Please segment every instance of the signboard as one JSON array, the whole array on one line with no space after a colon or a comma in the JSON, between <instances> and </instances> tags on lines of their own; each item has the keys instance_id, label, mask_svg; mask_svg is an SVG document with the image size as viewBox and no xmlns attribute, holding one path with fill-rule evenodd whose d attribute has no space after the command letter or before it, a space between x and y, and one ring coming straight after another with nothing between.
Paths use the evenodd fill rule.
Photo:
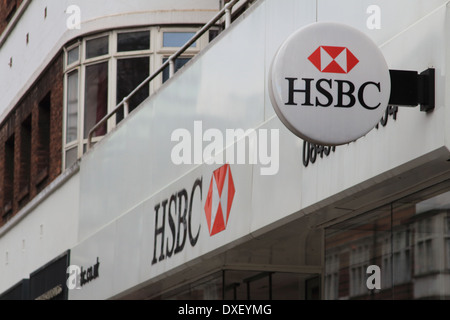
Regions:
<instances>
[{"instance_id":1,"label":"signboard","mask_svg":"<svg viewBox=\"0 0 450 320\"><path fill-rule=\"evenodd\" d=\"M368 36L356 29L339 23L325 22L318 22L300 29L289 37L282 45L276 54L271 66L269 77L269 91L272 104L278 116L287 128L300 138L317 144L333 146L349 143L365 135L380 121L388 105L390 94L390 76L387 64L379 48Z\"/></svg>"}]
</instances>

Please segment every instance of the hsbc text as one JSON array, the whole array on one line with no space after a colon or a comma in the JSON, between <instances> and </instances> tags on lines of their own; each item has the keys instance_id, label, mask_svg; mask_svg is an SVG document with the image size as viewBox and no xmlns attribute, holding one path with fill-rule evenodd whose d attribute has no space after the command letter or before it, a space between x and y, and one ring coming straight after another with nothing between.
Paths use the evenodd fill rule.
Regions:
<instances>
[{"instance_id":1,"label":"hsbc text","mask_svg":"<svg viewBox=\"0 0 450 320\"><path fill-rule=\"evenodd\" d=\"M381 87L380 82L372 82L370 81L362 83L358 88L353 82L346 80L320 79L314 84L315 79L311 78L302 78L300 82L303 82L302 87L299 87L298 78L286 78L288 86L288 95L286 105L298 105L299 102L302 106L328 107L333 106L337 108L350 108L356 105L357 100L361 106L369 110L376 110L382 103L370 105L364 98L367 90L374 90L381 93ZM313 84L317 93L313 95Z\"/></svg>"},{"instance_id":2,"label":"hsbc text","mask_svg":"<svg viewBox=\"0 0 450 320\"><path fill-rule=\"evenodd\" d=\"M193 248L197 243L200 232L200 226L192 226L193 204L194 198L201 203L202 191L202 183L203 179L199 178L194 183L189 193L185 188L174 193L168 198L155 205L155 226L152 265L171 257L175 254L182 252L185 246L187 238L189 238L189 243ZM166 224L167 222L170 235L166 238Z\"/></svg>"}]
</instances>

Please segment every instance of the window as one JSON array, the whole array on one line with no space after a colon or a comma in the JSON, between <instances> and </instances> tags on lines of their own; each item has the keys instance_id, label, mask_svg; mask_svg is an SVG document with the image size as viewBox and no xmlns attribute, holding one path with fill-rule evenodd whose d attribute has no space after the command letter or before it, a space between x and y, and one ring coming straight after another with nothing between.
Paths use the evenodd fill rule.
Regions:
<instances>
[{"instance_id":1,"label":"window","mask_svg":"<svg viewBox=\"0 0 450 320\"><path fill-rule=\"evenodd\" d=\"M191 58L177 58L175 61L175 65L174 63L175 68L174 72L176 72L184 66L187 62L191 60ZM166 82L169 78L169 67L166 67L163 72L163 83ZM164 58L163 61L164 64L168 59L169 58Z\"/></svg>"},{"instance_id":2,"label":"window","mask_svg":"<svg viewBox=\"0 0 450 320\"><path fill-rule=\"evenodd\" d=\"M326 228L325 233L325 264L324 285L327 299L401 299L449 299L447 281L450 264L450 194L450 179L436 185L407 196L392 203ZM367 264L380 266L381 290L367 290L365 283L368 278L366 272ZM336 254L344 255L350 251L350 262L348 267L342 259L339 266L338 297L331 289L336 283L332 275ZM350 293L346 294L348 286Z\"/></svg>"},{"instance_id":3,"label":"window","mask_svg":"<svg viewBox=\"0 0 450 320\"><path fill-rule=\"evenodd\" d=\"M150 50L150 31L146 31L134 32L120 33L118 34L117 47L117 51L120 52L138 51L145 50Z\"/></svg>"},{"instance_id":4,"label":"window","mask_svg":"<svg viewBox=\"0 0 450 320\"><path fill-rule=\"evenodd\" d=\"M338 298L339 264L339 255L335 253L331 253L326 256L325 263L325 293L325 300L337 299Z\"/></svg>"},{"instance_id":5,"label":"window","mask_svg":"<svg viewBox=\"0 0 450 320\"><path fill-rule=\"evenodd\" d=\"M366 272L367 268L370 264L371 249L368 244L363 244L361 245L353 245L353 248L350 253L350 263L351 267L350 272L350 296L355 296L367 293L368 289L366 286L366 281L367 277Z\"/></svg>"},{"instance_id":6,"label":"window","mask_svg":"<svg viewBox=\"0 0 450 320\"><path fill-rule=\"evenodd\" d=\"M5 143L4 175L3 206L4 204L3 213L3 219L6 221L12 213L13 202L14 192L14 174L15 168L14 163L15 141L15 137L13 134Z\"/></svg>"},{"instance_id":7,"label":"window","mask_svg":"<svg viewBox=\"0 0 450 320\"><path fill-rule=\"evenodd\" d=\"M163 37L163 47L181 47L185 45L190 39L194 37L195 33L196 32L164 32ZM196 43L194 43L190 46L191 48L196 47Z\"/></svg>"},{"instance_id":8,"label":"window","mask_svg":"<svg viewBox=\"0 0 450 320\"><path fill-rule=\"evenodd\" d=\"M17 1L15 0L8 0L6 4L7 8L8 9L10 10L5 20L9 23L16 12L17 10Z\"/></svg>"},{"instance_id":9,"label":"window","mask_svg":"<svg viewBox=\"0 0 450 320\"><path fill-rule=\"evenodd\" d=\"M65 168L69 167L76 161L78 153L78 148L77 144L78 140L78 121L79 99L79 70L74 70L67 75L66 88L66 107L65 140L66 144L65 159ZM75 157L68 157L69 152L72 156L75 152Z\"/></svg>"},{"instance_id":10,"label":"window","mask_svg":"<svg viewBox=\"0 0 450 320\"><path fill-rule=\"evenodd\" d=\"M48 176L49 170L50 148L50 128L51 96L49 92L39 104L38 109L38 135L37 158L37 174L36 183L38 190L42 188L40 187Z\"/></svg>"},{"instance_id":11,"label":"window","mask_svg":"<svg viewBox=\"0 0 450 320\"><path fill-rule=\"evenodd\" d=\"M94 39L86 41L86 59L94 58L100 56L107 55L109 51L109 39L108 35L103 37Z\"/></svg>"},{"instance_id":12,"label":"window","mask_svg":"<svg viewBox=\"0 0 450 320\"><path fill-rule=\"evenodd\" d=\"M21 125L20 136L20 165L19 188L19 202L24 202L29 193L30 178L31 156L31 115L23 121Z\"/></svg>"},{"instance_id":13,"label":"window","mask_svg":"<svg viewBox=\"0 0 450 320\"><path fill-rule=\"evenodd\" d=\"M67 99L66 106L67 104L66 121L66 144L77 140L78 136L78 128L77 130L78 122L78 99L79 73L77 69L68 75L67 80Z\"/></svg>"},{"instance_id":14,"label":"window","mask_svg":"<svg viewBox=\"0 0 450 320\"><path fill-rule=\"evenodd\" d=\"M79 61L79 48L78 46L68 51L67 56L67 65L70 65L74 63Z\"/></svg>"},{"instance_id":15,"label":"window","mask_svg":"<svg viewBox=\"0 0 450 320\"><path fill-rule=\"evenodd\" d=\"M415 251L416 258L416 262L415 275L425 274L436 270L436 264L434 251L433 246L434 241L433 222L433 218L429 217L421 220L416 223L416 253Z\"/></svg>"},{"instance_id":16,"label":"window","mask_svg":"<svg viewBox=\"0 0 450 320\"><path fill-rule=\"evenodd\" d=\"M409 282L411 279L411 233L408 228L404 230L392 232L392 235L386 235L383 244L383 260L382 269L384 272L382 275L382 287L390 287L392 284L397 285Z\"/></svg>"},{"instance_id":17,"label":"window","mask_svg":"<svg viewBox=\"0 0 450 320\"><path fill-rule=\"evenodd\" d=\"M195 34L196 29L190 28L155 27L144 28L106 32L81 39L76 43L69 44L65 50L64 142L63 167L67 169L75 163L87 149L87 141L90 130L115 108L126 97L151 74L152 70L158 69L162 64L163 59L174 53L188 40ZM129 111L131 112L162 85L162 81L158 80L142 87L129 101ZM123 108L117 114L94 132L92 142L95 143L111 130L124 118ZM208 44L209 34L206 34L189 49L188 57L182 57L177 60L175 67L177 71L192 58L199 50L201 46ZM168 69L161 77L168 79Z\"/></svg>"},{"instance_id":18,"label":"window","mask_svg":"<svg viewBox=\"0 0 450 320\"><path fill-rule=\"evenodd\" d=\"M149 65L149 57L140 57L142 58L121 59L117 61L117 87L116 104L118 104L149 76L150 67ZM129 113L133 110L149 96L149 86L147 85L140 89L129 101ZM123 118L123 109L116 115L116 123L120 122Z\"/></svg>"},{"instance_id":19,"label":"window","mask_svg":"<svg viewBox=\"0 0 450 320\"><path fill-rule=\"evenodd\" d=\"M450 213L448 213L445 215L444 222L445 220L444 226L445 224L445 243L446 263L446 269L450 270Z\"/></svg>"},{"instance_id":20,"label":"window","mask_svg":"<svg viewBox=\"0 0 450 320\"><path fill-rule=\"evenodd\" d=\"M107 114L108 86L108 62L97 64L86 67L85 88L84 126L84 139L88 138L89 131ZM107 133L106 124L99 128L94 134L94 136L101 136Z\"/></svg>"}]
</instances>

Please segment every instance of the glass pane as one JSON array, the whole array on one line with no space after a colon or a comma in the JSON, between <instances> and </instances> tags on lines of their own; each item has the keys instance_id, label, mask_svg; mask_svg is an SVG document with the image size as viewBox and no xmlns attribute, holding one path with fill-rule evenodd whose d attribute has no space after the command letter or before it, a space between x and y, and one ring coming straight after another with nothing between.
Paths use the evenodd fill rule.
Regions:
<instances>
[{"instance_id":1,"label":"glass pane","mask_svg":"<svg viewBox=\"0 0 450 320\"><path fill-rule=\"evenodd\" d=\"M222 274L223 273L219 272L206 277L199 280L180 287L174 290L153 298L151 299L158 300L222 300Z\"/></svg>"},{"instance_id":2,"label":"glass pane","mask_svg":"<svg viewBox=\"0 0 450 320\"><path fill-rule=\"evenodd\" d=\"M149 76L149 57L141 57L143 58L121 59L117 61L117 92L116 103L118 104ZM137 92L129 101L129 112L133 110L149 96L149 87L147 84ZM116 123L120 122L123 118L123 109L116 116Z\"/></svg>"},{"instance_id":3,"label":"glass pane","mask_svg":"<svg viewBox=\"0 0 450 320\"><path fill-rule=\"evenodd\" d=\"M108 54L109 50L109 40L108 36L104 36L106 37L103 37L86 41L86 59L92 58L103 55Z\"/></svg>"},{"instance_id":4,"label":"glass pane","mask_svg":"<svg viewBox=\"0 0 450 320\"><path fill-rule=\"evenodd\" d=\"M179 58L175 60L175 72L176 72L184 66L187 62L191 60L191 58ZM169 67L166 67L163 71L163 83L167 81L169 78ZM164 58L163 61L164 64L168 59L169 58Z\"/></svg>"},{"instance_id":5,"label":"glass pane","mask_svg":"<svg viewBox=\"0 0 450 320\"><path fill-rule=\"evenodd\" d=\"M163 37L163 47L181 47L187 43L195 34L195 32L164 32ZM191 47L196 47L196 43L192 43Z\"/></svg>"},{"instance_id":6,"label":"glass pane","mask_svg":"<svg viewBox=\"0 0 450 320\"><path fill-rule=\"evenodd\" d=\"M446 227L450 206L450 180L437 185L401 199L382 209L367 213L330 228L326 229L325 267L324 286L326 299L397 299L401 300L414 299L450 299L450 274L450 243ZM368 273L367 265L378 265L381 281L381 289L368 289L369 280L375 280L374 273Z\"/></svg>"},{"instance_id":7,"label":"glass pane","mask_svg":"<svg viewBox=\"0 0 450 320\"><path fill-rule=\"evenodd\" d=\"M74 147L74 148L67 150L65 154L65 167L66 169L70 167L77 161L78 155L78 151L77 147Z\"/></svg>"},{"instance_id":8,"label":"glass pane","mask_svg":"<svg viewBox=\"0 0 450 320\"><path fill-rule=\"evenodd\" d=\"M392 299L392 254L390 236L391 238L391 214L390 205L367 213L326 229L325 238L325 274L324 279L325 299L331 300L340 299ZM381 286L381 290L369 288L368 284L369 276L373 273L368 273L368 266L378 266L381 271L379 282ZM370 281L371 285L377 285L375 281Z\"/></svg>"},{"instance_id":9,"label":"glass pane","mask_svg":"<svg viewBox=\"0 0 450 320\"><path fill-rule=\"evenodd\" d=\"M73 63L78 61L79 59L79 47L78 47L71 49L67 54L67 65L71 65Z\"/></svg>"},{"instance_id":10,"label":"glass pane","mask_svg":"<svg viewBox=\"0 0 450 320\"><path fill-rule=\"evenodd\" d=\"M248 300L271 300L271 274L264 272L243 280L247 287L247 296Z\"/></svg>"},{"instance_id":11,"label":"glass pane","mask_svg":"<svg viewBox=\"0 0 450 320\"><path fill-rule=\"evenodd\" d=\"M73 141L77 140L78 136L77 132L78 116L78 80L79 78L78 73L78 69L68 75L67 80L67 99L66 122L66 143L69 143Z\"/></svg>"},{"instance_id":12,"label":"glass pane","mask_svg":"<svg viewBox=\"0 0 450 320\"><path fill-rule=\"evenodd\" d=\"M107 114L108 86L108 62L97 64L86 67L85 92L84 126L84 138L87 138L90 130L96 124ZM95 132L94 136L100 136L106 134L107 128L105 124Z\"/></svg>"},{"instance_id":13,"label":"glass pane","mask_svg":"<svg viewBox=\"0 0 450 320\"><path fill-rule=\"evenodd\" d=\"M150 31L142 31L140 32L136 32L124 33L118 34L118 46L117 51L120 52L132 51L143 50L150 50Z\"/></svg>"}]
</instances>

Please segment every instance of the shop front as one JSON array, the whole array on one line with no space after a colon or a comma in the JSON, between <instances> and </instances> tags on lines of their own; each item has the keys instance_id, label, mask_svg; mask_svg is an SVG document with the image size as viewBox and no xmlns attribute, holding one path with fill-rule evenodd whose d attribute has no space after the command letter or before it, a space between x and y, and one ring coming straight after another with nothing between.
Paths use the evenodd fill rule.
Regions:
<instances>
[{"instance_id":1,"label":"shop front","mask_svg":"<svg viewBox=\"0 0 450 320\"><path fill-rule=\"evenodd\" d=\"M158 92L140 105L131 117L84 155L80 165L80 191L79 242L71 251L71 264L83 269L100 264L98 277L92 277L78 290L70 290L69 299L434 299L448 298L449 238L447 211L450 199L449 125L448 36L449 10L444 2L423 10L419 18L412 18L409 27L384 29L381 38L373 36L378 53L364 49L365 40L353 46L354 36L326 38L327 43L303 50L301 64L309 73L302 78L297 69L285 65L279 73L280 83L270 82L272 62L283 42L300 29L325 18L331 11L320 6L299 10L295 1L288 1L274 11L276 0L259 3L212 46L207 48ZM414 108L390 103L390 70L413 70L416 76L433 70L435 87ZM318 111L325 117L313 116L313 122L300 125L308 131L302 133L289 118L296 110L305 107L308 114ZM273 110L273 95L278 95L279 108L288 108L287 114ZM229 142L223 140L228 132L236 133L239 127L243 134ZM222 54L230 48L242 48L238 58ZM339 128L331 128L338 118L344 120ZM244 150L244 161L239 161L239 150ZM343 130L350 133L348 137L337 136ZM319 59L319 54L324 54L328 65ZM246 77L235 77L244 68ZM344 19L337 11L333 20ZM361 114L365 122L358 130ZM297 22L288 25L286 16ZM357 114L346 113L353 108L358 110ZM330 29L336 24L320 24ZM369 67L374 73L364 74Z\"/></svg>"}]
</instances>

